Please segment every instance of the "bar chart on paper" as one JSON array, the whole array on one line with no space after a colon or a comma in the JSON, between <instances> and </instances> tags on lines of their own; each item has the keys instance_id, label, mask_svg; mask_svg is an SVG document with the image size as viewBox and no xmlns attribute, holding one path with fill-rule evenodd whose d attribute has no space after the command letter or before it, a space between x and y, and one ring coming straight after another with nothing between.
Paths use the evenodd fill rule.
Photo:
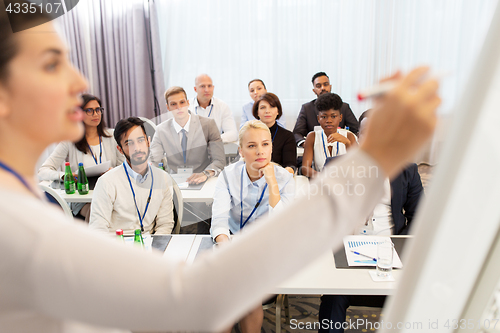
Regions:
<instances>
[{"instance_id":1,"label":"bar chart on paper","mask_svg":"<svg viewBox=\"0 0 500 333\"><path fill-rule=\"evenodd\" d=\"M344 237L344 247L347 260L349 266L376 266L377 250L377 246L379 242L387 241L391 241L390 237L378 236L356 235L352 236L348 236ZM403 266L398 254L394 250L393 259L393 268L402 268Z\"/></svg>"}]
</instances>

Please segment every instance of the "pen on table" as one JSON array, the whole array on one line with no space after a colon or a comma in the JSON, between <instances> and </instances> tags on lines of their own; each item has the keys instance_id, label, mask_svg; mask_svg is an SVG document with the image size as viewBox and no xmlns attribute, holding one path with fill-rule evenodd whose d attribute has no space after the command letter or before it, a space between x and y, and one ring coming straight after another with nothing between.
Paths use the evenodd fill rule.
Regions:
<instances>
[{"instance_id":1,"label":"pen on table","mask_svg":"<svg viewBox=\"0 0 500 333\"><path fill-rule=\"evenodd\" d=\"M377 260L377 259L372 257L365 254L363 254L352 250L350 251L357 255L363 256L372 260L376 262Z\"/></svg>"},{"instance_id":2,"label":"pen on table","mask_svg":"<svg viewBox=\"0 0 500 333\"><path fill-rule=\"evenodd\" d=\"M361 101L365 99L374 97L382 95L393 89L397 85L398 81L391 80L391 81L384 82L363 90L357 95L358 100ZM448 76L451 73L448 71L444 72L440 72L435 75L425 75L422 80L430 78L437 80L439 80L444 77Z\"/></svg>"}]
</instances>

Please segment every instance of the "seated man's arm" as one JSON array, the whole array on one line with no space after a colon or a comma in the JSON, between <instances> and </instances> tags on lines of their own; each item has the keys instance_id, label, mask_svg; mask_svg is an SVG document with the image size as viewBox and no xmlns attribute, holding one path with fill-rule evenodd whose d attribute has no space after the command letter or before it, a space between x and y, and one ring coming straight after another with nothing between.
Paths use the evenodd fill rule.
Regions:
<instances>
[{"instance_id":1,"label":"seated man's arm","mask_svg":"<svg viewBox=\"0 0 500 333\"><path fill-rule=\"evenodd\" d=\"M305 140L305 136L306 137L308 133L307 124L306 110L303 104L302 107L299 113L296 123L294 127L293 132L297 146L301 146Z\"/></svg>"},{"instance_id":2,"label":"seated man's arm","mask_svg":"<svg viewBox=\"0 0 500 333\"><path fill-rule=\"evenodd\" d=\"M91 211L89 221L89 228L101 231L108 233L111 232L111 224L112 214L116 197L116 188L109 182L101 177L97 182L92 196Z\"/></svg>"},{"instance_id":3,"label":"seated man's arm","mask_svg":"<svg viewBox=\"0 0 500 333\"><path fill-rule=\"evenodd\" d=\"M204 169L208 171L213 170L216 176L224 167L225 165L225 155L223 142L220 134L216 125L215 121L210 119L207 125L207 147L211 162L211 163Z\"/></svg>"},{"instance_id":4,"label":"seated man's arm","mask_svg":"<svg viewBox=\"0 0 500 333\"><path fill-rule=\"evenodd\" d=\"M169 179L166 174L163 181L169 185L162 191L163 198L156 216L156 221L154 233L157 235L164 235L171 234L175 224L174 220L173 209L173 188Z\"/></svg>"},{"instance_id":5,"label":"seated man's arm","mask_svg":"<svg viewBox=\"0 0 500 333\"><path fill-rule=\"evenodd\" d=\"M233 117L232 113L228 105L223 104L221 110L222 115L221 124L221 132L222 130L221 138L223 142L233 142L237 140L238 136L238 132L235 121Z\"/></svg>"},{"instance_id":6,"label":"seated man's arm","mask_svg":"<svg viewBox=\"0 0 500 333\"><path fill-rule=\"evenodd\" d=\"M164 156L165 152L166 152L161 138L162 137L161 128L160 126L157 130L156 134L155 134L151 143L150 150L150 159L153 164L153 165L158 166Z\"/></svg>"},{"instance_id":7,"label":"seated man's arm","mask_svg":"<svg viewBox=\"0 0 500 333\"><path fill-rule=\"evenodd\" d=\"M404 215L406 219L407 224L405 228L401 231L401 234L407 234L421 198L424 192L420 176L418 171L418 167L416 164L412 164L405 172L408 176L407 183L407 195L405 199L403 207L404 211Z\"/></svg>"},{"instance_id":8,"label":"seated man's arm","mask_svg":"<svg viewBox=\"0 0 500 333\"><path fill-rule=\"evenodd\" d=\"M347 128L348 126L350 131L357 135L358 135L359 129L359 123L356 117L353 113L349 105L350 104L344 103L341 109L342 110L343 118L345 121L345 125Z\"/></svg>"}]
</instances>

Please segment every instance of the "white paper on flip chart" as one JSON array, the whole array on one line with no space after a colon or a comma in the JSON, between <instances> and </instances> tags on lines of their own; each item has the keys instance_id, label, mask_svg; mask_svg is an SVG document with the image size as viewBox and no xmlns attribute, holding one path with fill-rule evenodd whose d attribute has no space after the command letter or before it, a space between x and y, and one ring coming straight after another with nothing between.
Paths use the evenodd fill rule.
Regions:
<instances>
[{"instance_id":1,"label":"white paper on flip chart","mask_svg":"<svg viewBox=\"0 0 500 333\"><path fill-rule=\"evenodd\" d=\"M99 176L107 171L111 166L111 161L108 160L108 161L103 162L103 163L88 167L85 167L85 172L87 177L90 177Z\"/></svg>"},{"instance_id":2,"label":"white paper on flip chart","mask_svg":"<svg viewBox=\"0 0 500 333\"><path fill-rule=\"evenodd\" d=\"M373 258L377 258L377 243L384 241L391 241L390 237L386 236L353 235L344 237L344 247L348 264L350 266L376 266L376 261L370 260L369 258L355 254L352 251L364 254ZM400 258L395 249L394 248L393 259L393 268L402 268L403 266Z\"/></svg>"}]
</instances>

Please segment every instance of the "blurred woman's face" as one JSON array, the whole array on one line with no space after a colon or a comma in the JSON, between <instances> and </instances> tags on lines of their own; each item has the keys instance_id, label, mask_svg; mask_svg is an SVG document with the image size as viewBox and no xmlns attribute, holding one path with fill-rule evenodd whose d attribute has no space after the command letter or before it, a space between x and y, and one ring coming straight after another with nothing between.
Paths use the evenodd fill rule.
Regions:
<instances>
[{"instance_id":1,"label":"blurred woman's face","mask_svg":"<svg viewBox=\"0 0 500 333\"><path fill-rule=\"evenodd\" d=\"M87 126L92 127L96 127L100 124L102 116L102 115L101 111L96 111L96 109L100 109L100 107L99 103L95 100L90 100L83 108L83 123Z\"/></svg>"},{"instance_id":2,"label":"blurred woman's face","mask_svg":"<svg viewBox=\"0 0 500 333\"><path fill-rule=\"evenodd\" d=\"M258 114L259 120L260 120L269 127L272 127L276 121L276 119L278 115L278 108L276 107L272 107L266 100L262 100L259 102L258 109Z\"/></svg>"},{"instance_id":3,"label":"blurred woman's face","mask_svg":"<svg viewBox=\"0 0 500 333\"><path fill-rule=\"evenodd\" d=\"M248 86L250 96L254 102L257 102L261 96L268 92L262 83L263 82L258 81L254 81Z\"/></svg>"},{"instance_id":4,"label":"blurred woman's face","mask_svg":"<svg viewBox=\"0 0 500 333\"><path fill-rule=\"evenodd\" d=\"M272 148L272 141L270 132L266 130L249 128L243 135L240 148L240 154L249 168L252 168L254 171L262 168L271 162Z\"/></svg>"},{"instance_id":5,"label":"blurred woman's face","mask_svg":"<svg viewBox=\"0 0 500 333\"><path fill-rule=\"evenodd\" d=\"M0 128L7 128L16 135L21 136L34 144L46 146L51 143L65 140L78 141L83 135L81 104L80 93L86 89L86 81L69 62L66 47L54 29L52 23L47 23L15 34L15 41L18 46L18 53L8 65L8 76L5 83L0 83Z\"/></svg>"}]
</instances>

